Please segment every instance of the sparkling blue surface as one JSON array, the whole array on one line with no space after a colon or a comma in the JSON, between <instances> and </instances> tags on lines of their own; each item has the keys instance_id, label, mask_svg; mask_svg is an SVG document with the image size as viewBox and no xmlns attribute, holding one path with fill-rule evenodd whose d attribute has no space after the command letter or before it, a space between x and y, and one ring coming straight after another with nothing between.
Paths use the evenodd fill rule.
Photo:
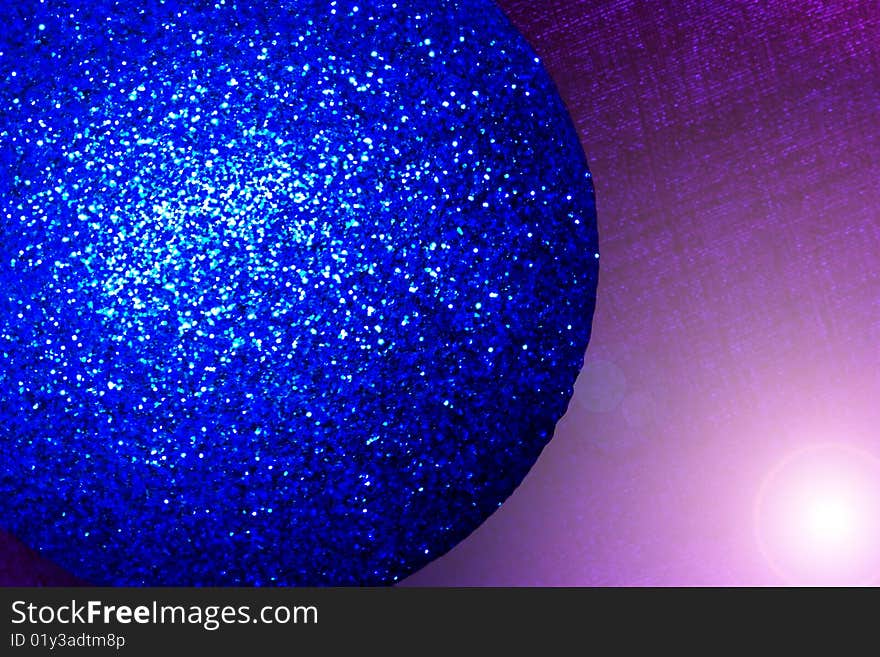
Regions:
<instances>
[{"instance_id":1,"label":"sparkling blue surface","mask_svg":"<svg viewBox=\"0 0 880 657\"><path fill-rule=\"evenodd\" d=\"M594 200L582 148L552 84L533 53L497 8L486 0L458 2L143 2L10 0L0 8L0 494L0 524L78 575L95 583L189 585L372 584L396 581L450 548L482 522L519 485L563 414L589 339L598 267Z\"/></svg>"}]
</instances>

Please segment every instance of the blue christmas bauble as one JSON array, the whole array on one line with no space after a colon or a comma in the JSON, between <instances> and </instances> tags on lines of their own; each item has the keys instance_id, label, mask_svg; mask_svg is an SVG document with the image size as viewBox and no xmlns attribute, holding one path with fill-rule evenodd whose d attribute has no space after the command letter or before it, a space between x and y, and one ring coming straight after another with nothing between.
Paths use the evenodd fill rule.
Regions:
<instances>
[{"instance_id":1,"label":"blue christmas bauble","mask_svg":"<svg viewBox=\"0 0 880 657\"><path fill-rule=\"evenodd\" d=\"M0 10L0 370L0 523L76 575L97 583L124 585L388 584L456 545L506 499L535 461L565 409L589 339L598 268L595 210L590 177L576 133L548 76L525 42L490 0L143 0L6 0Z\"/></svg>"}]
</instances>

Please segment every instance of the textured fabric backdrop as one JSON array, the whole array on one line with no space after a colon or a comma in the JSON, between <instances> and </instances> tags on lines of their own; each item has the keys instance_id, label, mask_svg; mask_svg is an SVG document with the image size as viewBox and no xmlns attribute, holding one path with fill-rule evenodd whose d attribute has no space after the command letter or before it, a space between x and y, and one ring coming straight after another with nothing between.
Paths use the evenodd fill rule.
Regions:
<instances>
[{"instance_id":1,"label":"textured fabric backdrop","mask_svg":"<svg viewBox=\"0 0 880 657\"><path fill-rule=\"evenodd\" d=\"M603 265L593 340L573 404L539 463L509 502L465 543L409 580L412 584L529 585L777 584L756 546L752 520L755 493L766 471L799 444L836 439L880 451L880 5L877 1L685 2L681 3L557 0L548 2L501 2L544 59L575 119L596 180Z\"/></svg>"},{"instance_id":2,"label":"textured fabric backdrop","mask_svg":"<svg viewBox=\"0 0 880 657\"><path fill-rule=\"evenodd\" d=\"M411 585L588 585L769 584L778 582L756 547L752 519L756 491L767 470L794 447L815 440L843 439L880 451L880 185L880 2L832 1L638 3L627 0L501 0L502 6L544 59L575 119L597 184L603 265L593 341L570 410L539 462L512 498L467 541L408 580ZM59 583L67 578L8 537L0 542L0 583Z\"/></svg>"}]
</instances>

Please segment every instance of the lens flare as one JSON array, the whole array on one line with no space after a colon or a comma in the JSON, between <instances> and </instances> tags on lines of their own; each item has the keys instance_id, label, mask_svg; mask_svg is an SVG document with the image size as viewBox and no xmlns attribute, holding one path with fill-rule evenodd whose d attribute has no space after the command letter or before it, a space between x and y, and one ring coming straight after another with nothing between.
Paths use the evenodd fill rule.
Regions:
<instances>
[{"instance_id":1,"label":"lens flare","mask_svg":"<svg viewBox=\"0 0 880 657\"><path fill-rule=\"evenodd\" d=\"M758 495L755 513L757 539L761 550L769 565L786 584L802 586L861 586L875 584L880 578L880 460L862 449L838 444L824 444L809 447L791 454L772 470L763 481Z\"/></svg>"}]
</instances>

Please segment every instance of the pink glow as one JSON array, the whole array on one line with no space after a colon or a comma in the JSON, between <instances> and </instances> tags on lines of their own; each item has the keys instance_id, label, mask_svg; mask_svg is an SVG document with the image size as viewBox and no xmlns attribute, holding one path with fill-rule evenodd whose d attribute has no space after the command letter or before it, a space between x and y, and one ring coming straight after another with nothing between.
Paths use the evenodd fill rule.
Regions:
<instances>
[{"instance_id":1,"label":"pink glow","mask_svg":"<svg viewBox=\"0 0 880 657\"><path fill-rule=\"evenodd\" d=\"M822 444L799 450L791 454L772 470L761 485L756 501L755 528L760 549L773 570L788 584L862 586L875 584L880 578L880 460L859 448L838 444Z\"/></svg>"}]
</instances>

